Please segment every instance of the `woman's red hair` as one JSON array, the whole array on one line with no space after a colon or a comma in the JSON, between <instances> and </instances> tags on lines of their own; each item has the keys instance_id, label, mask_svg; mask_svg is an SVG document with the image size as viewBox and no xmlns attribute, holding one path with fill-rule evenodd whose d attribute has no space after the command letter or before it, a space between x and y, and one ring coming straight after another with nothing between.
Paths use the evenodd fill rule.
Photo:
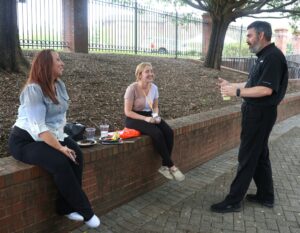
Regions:
<instances>
[{"instance_id":1,"label":"woman's red hair","mask_svg":"<svg viewBox=\"0 0 300 233\"><path fill-rule=\"evenodd\" d=\"M52 75L53 64L53 60L52 53L56 51L49 49L45 49L47 50L43 50L36 55L32 63L28 79L26 83L27 84L34 83L39 84L42 90L44 95L49 97L55 104L59 103L56 97L55 92L54 85L55 81L56 81Z\"/></svg>"}]
</instances>

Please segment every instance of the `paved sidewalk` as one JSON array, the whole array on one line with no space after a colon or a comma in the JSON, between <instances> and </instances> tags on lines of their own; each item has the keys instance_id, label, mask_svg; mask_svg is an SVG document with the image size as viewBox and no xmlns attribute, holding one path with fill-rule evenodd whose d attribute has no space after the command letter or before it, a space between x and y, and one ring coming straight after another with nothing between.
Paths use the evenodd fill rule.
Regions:
<instances>
[{"instance_id":1,"label":"paved sidewalk","mask_svg":"<svg viewBox=\"0 0 300 233\"><path fill-rule=\"evenodd\" d=\"M87 232L92 233L96 232L107 233L145 233L149 232L162 233L231 233L235 232L258 233L300 233L300 114L276 125L271 135L270 152L272 162L275 192L275 206L271 209L255 204L244 201L242 211L238 213L216 214L209 210L211 204L222 200L227 193L237 165L237 147L186 173L186 181L180 182L170 181L159 187L111 211L105 215L101 216L101 226L97 229L88 229L84 226L73 231L73 233ZM255 193L255 186L252 182L248 193Z\"/></svg>"}]
</instances>

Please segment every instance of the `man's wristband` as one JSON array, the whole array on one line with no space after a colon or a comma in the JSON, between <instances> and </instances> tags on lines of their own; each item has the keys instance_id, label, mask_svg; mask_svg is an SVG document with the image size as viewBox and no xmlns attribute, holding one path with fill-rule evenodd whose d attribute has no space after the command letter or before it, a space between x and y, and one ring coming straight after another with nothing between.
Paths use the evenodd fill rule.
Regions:
<instances>
[{"instance_id":1,"label":"man's wristband","mask_svg":"<svg viewBox=\"0 0 300 233\"><path fill-rule=\"evenodd\" d=\"M236 96L239 97L240 97L240 90L241 92L240 88L237 88L236 91Z\"/></svg>"}]
</instances>

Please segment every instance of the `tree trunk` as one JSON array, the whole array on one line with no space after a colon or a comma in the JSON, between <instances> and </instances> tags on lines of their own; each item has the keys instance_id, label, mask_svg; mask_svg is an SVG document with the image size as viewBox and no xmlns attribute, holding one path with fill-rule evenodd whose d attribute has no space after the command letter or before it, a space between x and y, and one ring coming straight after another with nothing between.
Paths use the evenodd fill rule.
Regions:
<instances>
[{"instance_id":1,"label":"tree trunk","mask_svg":"<svg viewBox=\"0 0 300 233\"><path fill-rule=\"evenodd\" d=\"M208 51L205 59L204 66L209 68L220 69L221 65L222 54L226 32L230 22L229 20L224 20L223 17L212 17L212 30Z\"/></svg>"},{"instance_id":2,"label":"tree trunk","mask_svg":"<svg viewBox=\"0 0 300 233\"><path fill-rule=\"evenodd\" d=\"M26 72L29 66L29 62L24 58L22 51L20 47L18 28L17 21L17 5L16 0L0 0L0 69L10 72Z\"/></svg>"}]
</instances>

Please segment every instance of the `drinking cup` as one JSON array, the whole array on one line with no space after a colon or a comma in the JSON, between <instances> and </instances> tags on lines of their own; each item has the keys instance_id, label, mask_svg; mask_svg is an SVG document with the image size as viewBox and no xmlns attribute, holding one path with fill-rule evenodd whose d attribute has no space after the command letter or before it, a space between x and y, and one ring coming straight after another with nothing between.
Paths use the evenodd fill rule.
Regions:
<instances>
[{"instance_id":1,"label":"drinking cup","mask_svg":"<svg viewBox=\"0 0 300 233\"><path fill-rule=\"evenodd\" d=\"M96 129L91 127L89 128L87 128L85 129L86 137L87 140L94 140L95 136L95 133Z\"/></svg>"},{"instance_id":2,"label":"drinking cup","mask_svg":"<svg viewBox=\"0 0 300 233\"><path fill-rule=\"evenodd\" d=\"M231 97L229 96L222 96L223 100L226 101L231 100Z\"/></svg>"},{"instance_id":3,"label":"drinking cup","mask_svg":"<svg viewBox=\"0 0 300 233\"><path fill-rule=\"evenodd\" d=\"M161 118L159 117L158 113L152 113L152 116L155 121L156 124L159 124L161 122Z\"/></svg>"},{"instance_id":4,"label":"drinking cup","mask_svg":"<svg viewBox=\"0 0 300 233\"><path fill-rule=\"evenodd\" d=\"M100 124L100 131L101 133L100 138L103 138L108 136L109 125L107 124Z\"/></svg>"}]
</instances>

